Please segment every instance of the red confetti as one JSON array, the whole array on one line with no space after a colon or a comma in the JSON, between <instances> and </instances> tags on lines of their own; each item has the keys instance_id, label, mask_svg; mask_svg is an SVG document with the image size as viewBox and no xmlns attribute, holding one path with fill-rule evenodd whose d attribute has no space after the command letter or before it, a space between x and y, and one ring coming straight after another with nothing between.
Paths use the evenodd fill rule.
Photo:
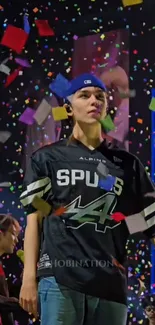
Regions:
<instances>
[{"instance_id":1,"label":"red confetti","mask_svg":"<svg viewBox=\"0 0 155 325\"><path fill-rule=\"evenodd\" d=\"M35 23L38 29L38 32L40 36L54 36L55 34L52 28L49 26L48 21L49 20L36 20Z\"/></svg>"},{"instance_id":2,"label":"red confetti","mask_svg":"<svg viewBox=\"0 0 155 325\"><path fill-rule=\"evenodd\" d=\"M61 216L66 210L66 208L65 207L61 207L57 209L54 213L55 216Z\"/></svg>"},{"instance_id":3,"label":"red confetti","mask_svg":"<svg viewBox=\"0 0 155 325\"><path fill-rule=\"evenodd\" d=\"M112 260L112 262L113 264L124 272L125 272L125 267L124 269L123 265L121 265L118 261L118 259L117 261L114 257Z\"/></svg>"},{"instance_id":4,"label":"red confetti","mask_svg":"<svg viewBox=\"0 0 155 325\"><path fill-rule=\"evenodd\" d=\"M125 220L126 217L121 213L119 212L114 213L111 217L111 218L117 222L119 222L123 220Z\"/></svg>"},{"instance_id":5,"label":"red confetti","mask_svg":"<svg viewBox=\"0 0 155 325\"><path fill-rule=\"evenodd\" d=\"M5 275L2 265L0 263L0 276L5 276Z\"/></svg>"},{"instance_id":6,"label":"red confetti","mask_svg":"<svg viewBox=\"0 0 155 325\"><path fill-rule=\"evenodd\" d=\"M28 38L28 34L23 30L14 26L10 25L9 24L5 32L1 41L1 44L5 46L10 48L15 51L19 54L22 52L23 48L24 47L26 42Z\"/></svg>"},{"instance_id":7,"label":"red confetti","mask_svg":"<svg viewBox=\"0 0 155 325\"><path fill-rule=\"evenodd\" d=\"M13 73L8 76L7 77L6 82L4 86L5 88L9 86L16 78L19 74L19 71L23 70L22 69L20 66L19 68L13 71Z\"/></svg>"}]
</instances>

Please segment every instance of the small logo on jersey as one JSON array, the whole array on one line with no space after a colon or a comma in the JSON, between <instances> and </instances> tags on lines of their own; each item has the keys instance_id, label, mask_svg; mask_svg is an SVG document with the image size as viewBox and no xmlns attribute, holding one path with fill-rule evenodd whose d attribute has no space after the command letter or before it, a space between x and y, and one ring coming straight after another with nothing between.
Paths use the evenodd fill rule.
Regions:
<instances>
[{"instance_id":1,"label":"small logo on jersey","mask_svg":"<svg viewBox=\"0 0 155 325\"><path fill-rule=\"evenodd\" d=\"M121 162L123 161L119 158L114 156L113 159L115 162Z\"/></svg>"},{"instance_id":2,"label":"small logo on jersey","mask_svg":"<svg viewBox=\"0 0 155 325\"><path fill-rule=\"evenodd\" d=\"M84 80L84 84L91 84L92 83L91 80Z\"/></svg>"},{"instance_id":3,"label":"small logo on jersey","mask_svg":"<svg viewBox=\"0 0 155 325\"><path fill-rule=\"evenodd\" d=\"M89 157L80 157L79 160L87 161L100 162L106 163L106 161L102 159Z\"/></svg>"},{"instance_id":4,"label":"small logo on jersey","mask_svg":"<svg viewBox=\"0 0 155 325\"><path fill-rule=\"evenodd\" d=\"M66 213L68 217L70 214L70 218L65 220L66 226L73 229L78 229L82 227L86 224L93 224L96 232L98 232L105 233L108 228L111 229L116 227L121 224L119 223L114 221L111 217L112 214L115 207L117 203L117 199L114 193L109 192L100 197L86 205L82 206L81 203L81 195L80 195L74 200L69 204L66 206L66 210L67 209L65 213ZM85 221L85 218L88 218L89 216L90 221ZM84 220L82 223L82 219Z\"/></svg>"}]
</instances>

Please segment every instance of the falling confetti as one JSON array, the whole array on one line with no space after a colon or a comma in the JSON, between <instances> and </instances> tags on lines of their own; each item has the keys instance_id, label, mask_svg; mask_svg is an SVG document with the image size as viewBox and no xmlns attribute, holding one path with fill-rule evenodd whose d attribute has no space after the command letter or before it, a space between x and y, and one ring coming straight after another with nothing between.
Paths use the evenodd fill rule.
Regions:
<instances>
[{"instance_id":1,"label":"falling confetti","mask_svg":"<svg viewBox=\"0 0 155 325\"><path fill-rule=\"evenodd\" d=\"M19 195L22 190L22 185L25 169L24 154L28 158L32 152L61 138L67 138L70 133L70 122L66 111L62 108L63 102L57 100L57 96L62 98L64 90L69 87L69 80L79 74L88 70L100 77L107 69L113 70L112 64L113 60L117 66L122 61L126 61L130 54L130 89L123 91L112 87L108 87L108 97L110 122L107 129L115 127L114 122L117 115L119 104L114 105L115 95L119 95L116 102L121 100L130 101L130 112L126 112L130 122L129 137L126 133L125 141L129 141L130 151L138 156L143 162L148 173L151 174L150 143L152 134L149 122L151 113L155 112L155 90L154 77L155 57L152 42L154 38L154 24L147 21L147 14L140 19L142 0L130 0L114 1L114 6L109 0L100 2L91 0L76 2L62 0L57 2L57 6L49 1L41 4L31 5L27 2L22 5L13 5L13 1L2 1L0 5L1 21L1 42L0 67L1 89L0 124L0 149L3 160L0 170L0 212L10 212L18 218L22 228L22 237L24 236L26 215L18 199ZM145 239L130 237L126 245L128 260L128 271L129 275L128 294L129 320L131 324L144 324L144 318L140 301L138 296L139 288L136 284L135 278L144 276L144 282L148 288L151 269L149 246ZM11 271L9 267L8 278L15 284L17 280L17 272ZM112 189L114 182L114 178L106 182L101 182L100 186ZM134 15L134 8L139 15L138 29L133 25ZM119 16L119 22L123 31L121 35L113 30L117 28L117 15ZM85 37L89 48L77 45ZM65 207L60 207L55 213L58 217L65 211ZM101 175L106 177L109 171L98 168ZM11 261L11 256L6 256L3 260L6 265ZM130 51L128 44L128 32L131 26ZM125 134L114 139L123 143ZM40 104L44 101L50 105L41 109ZM104 17L103 13L108 12L113 15L108 18ZM19 243L18 251L23 246L23 241ZM93 222L93 220L86 220L82 219L81 222ZM56 86L55 81L59 75L59 82ZM126 39L121 37L126 32ZM31 319L30 325L36 320ZM115 58L116 52L120 53ZM107 29L113 31L107 33ZM55 135L55 129L59 131ZM111 142L113 137L109 136ZM63 91L60 84L63 84ZM108 126L103 123L103 127ZM152 196L154 193L147 194Z\"/></svg>"}]
</instances>

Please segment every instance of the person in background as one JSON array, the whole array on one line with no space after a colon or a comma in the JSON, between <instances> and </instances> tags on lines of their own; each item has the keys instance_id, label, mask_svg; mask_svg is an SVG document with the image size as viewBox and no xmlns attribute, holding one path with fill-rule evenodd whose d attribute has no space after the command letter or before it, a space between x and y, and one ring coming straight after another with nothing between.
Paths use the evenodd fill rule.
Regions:
<instances>
[{"instance_id":1,"label":"person in background","mask_svg":"<svg viewBox=\"0 0 155 325\"><path fill-rule=\"evenodd\" d=\"M154 294L152 297L152 295L148 295L147 297L146 295L142 302L142 306L144 310L145 314L147 318L144 323L144 325L155 325L155 298Z\"/></svg>"},{"instance_id":2,"label":"person in background","mask_svg":"<svg viewBox=\"0 0 155 325\"><path fill-rule=\"evenodd\" d=\"M129 150L129 143L128 139L129 127L129 95L128 97L129 89L129 82L128 77L125 71L122 67L118 66L116 66L104 72L100 75L100 79L104 82L108 90L112 89L114 90L113 97L113 105L118 108L117 109L116 114L114 118L114 123L116 128L114 131L110 131L106 137L106 139L115 145L122 149ZM127 95L123 98L121 97L121 95Z\"/></svg>"},{"instance_id":3,"label":"person in background","mask_svg":"<svg viewBox=\"0 0 155 325\"><path fill-rule=\"evenodd\" d=\"M5 274L2 263L2 256L5 254L12 254L16 245L18 241L18 235L20 231L20 227L19 224L16 219L9 215L5 214L0 214L0 324L5 325L12 325L14 324L13 317L13 312L16 311L21 310L21 307L19 306L18 299L14 297L9 297L9 292Z\"/></svg>"}]
</instances>

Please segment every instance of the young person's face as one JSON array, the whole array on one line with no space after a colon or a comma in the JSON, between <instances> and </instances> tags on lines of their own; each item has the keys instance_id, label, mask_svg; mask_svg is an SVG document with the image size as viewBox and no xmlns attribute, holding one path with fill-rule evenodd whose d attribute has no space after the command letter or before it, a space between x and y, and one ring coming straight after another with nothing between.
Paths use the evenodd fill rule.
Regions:
<instances>
[{"instance_id":1,"label":"young person's face","mask_svg":"<svg viewBox=\"0 0 155 325\"><path fill-rule=\"evenodd\" d=\"M8 230L5 232L1 232L0 235L0 251L4 253L11 254L12 254L16 245L18 241L18 235L17 230L15 226L10 226Z\"/></svg>"},{"instance_id":2,"label":"young person's face","mask_svg":"<svg viewBox=\"0 0 155 325\"><path fill-rule=\"evenodd\" d=\"M75 121L79 123L92 124L97 123L97 120L104 119L106 115L106 96L104 92L100 89L95 87L87 87L78 91L72 96L71 100L72 110L72 114Z\"/></svg>"},{"instance_id":3,"label":"young person's face","mask_svg":"<svg viewBox=\"0 0 155 325\"><path fill-rule=\"evenodd\" d=\"M146 316L147 316L149 320L154 320L155 323L155 306L147 306L145 309Z\"/></svg>"}]
</instances>

